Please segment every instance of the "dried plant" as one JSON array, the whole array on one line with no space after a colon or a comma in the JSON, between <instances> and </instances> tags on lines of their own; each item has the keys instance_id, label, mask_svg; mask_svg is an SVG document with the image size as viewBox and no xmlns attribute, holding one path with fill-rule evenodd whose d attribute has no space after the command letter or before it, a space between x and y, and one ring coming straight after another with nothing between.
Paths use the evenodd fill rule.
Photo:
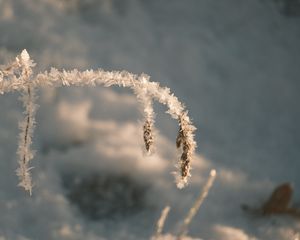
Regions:
<instances>
[{"instance_id":1,"label":"dried plant","mask_svg":"<svg viewBox=\"0 0 300 240\"><path fill-rule=\"evenodd\" d=\"M290 206L292 198L293 193L293 189L290 183L285 183L276 187L267 201L263 204L262 209L262 213L265 215L280 214L287 213L289 209L290 210L291 210Z\"/></svg>"},{"instance_id":2,"label":"dried plant","mask_svg":"<svg viewBox=\"0 0 300 240\"><path fill-rule=\"evenodd\" d=\"M156 227L156 232L153 239L157 239L161 235L165 222L166 219L168 215L170 210L170 206L166 206L163 210L159 219L157 222Z\"/></svg>"},{"instance_id":3,"label":"dried plant","mask_svg":"<svg viewBox=\"0 0 300 240\"><path fill-rule=\"evenodd\" d=\"M183 147L182 148L182 153L180 159L180 161L178 167L180 170L181 176L178 177L178 186L179 188L184 186L187 182L186 182L189 176L190 178L190 164L196 145L193 139L193 132L195 131L195 127L190 124L190 121L187 112L183 112L178 118L179 124L179 132L176 140L176 144L177 148ZM181 180L179 179L183 179L183 181Z\"/></svg>"},{"instance_id":4,"label":"dried plant","mask_svg":"<svg viewBox=\"0 0 300 240\"><path fill-rule=\"evenodd\" d=\"M31 68L36 65L31 61L29 56L26 51L23 51L20 56L16 57L15 61L9 65L5 67L0 73L0 93L5 93L3 92L17 90L21 92L21 96L20 99L23 103L25 109L24 113L26 117L19 123L19 127L21 131L19 137L19 144L17 152L19 156L19 167L17 170L17 174L20 180L19 186L23 187L25 190L29 191L31 196L32 190L32 182L30 172L29 161L33 159L34 153L31 149L32 137L35 121L34 117L37 106L34 104L35 96L35 91L31 81L32 73Z\"/></svg>"},{"instance_id":5,"label":"dried plant","mask_svg":"<svg viewBox=\"0 0 300 240\"><path fill-rule=\"evenodd\" d=\"M170 234L162 235L162 232L164 224L169 212L170 208L169 206L165 207L162 212L160 217L156 225L156 230L155 234L151 237L151 240L186 240L191 239L188 235L187 237L188 227L195 215L199 210L201 206L208 194L210 189L212 187L216 177L216 170L212 169L208 178L208 179L200 193L193 205L190 209L182 224L178 230L178 233L174 235L176 236Z\"/></svg>"},{"instance_id":6,"label":"dried plant","mask_svg":"<svg viewBox=\"0 0 300 240\"><path fill-rule=\"evenodd\" d=\"M300 218L300 209L294 206L290 206L292 205L292 198L294 190L293 189L291 184L289 183L283 183L276 187L273 191L269 198L262 206L258 208L254 208L247 205L242 205L242 209L251 213L253 213L259 216L284 215L289 215L293 217Z\"/></svg>"},{"instance_id":7,"label":"dried plant","mask_svg":"<svg viewBox=\"0 0 300 240\"><path fill-rule=\"evenodd\" d=\"M35 122L34 118L37 107L35 103L35 89L41 87L47 86L51 87L72 86L91 86L102 85L106 87L114 85L131 88L143 106L144 120L143 132L145 147L147 152L151 153L153 148L154 136L153 132L154 122L154 113L152 104L154 100L160 102L168 107L168 112L173 118L178 120L180 130L176 142L177 147L181 149L182 153L177 167L176 180L178 188L184 187L187 183L190 176L190 165L196 146L194 139L194 132L196 129L193 125L183 104L171 93L169 88L162 87L156 82L151 82L149 76L143 74L139 75L135 75L125 71L120 72L116 71L111 72L100 69L95 71L89 70L81 72L75 69L70 71L64 70L60 71L54 68L49 71L35 75L32 74L32 69L35 65L26 50L23 50L21 54L11 63L1 68L0 73L0 93L2 94L17 91L22 93L21 99L25 108L25 118L20 124L21 131L20 136L18 152L19 158L19 168L16 172L20 179L20 185L31 193L33 184L31 180L29 163L35 154L31 151L32 136Z\"/></svg>"},{"instance_id":8,"label":"dried plant","mask_svg":"<svg viewBox=\"0 0 300 240\"><path fill-rule=\"evenodd\" d=\"M195 215L198 211L208 194L208 193L212 186L215 180L216 176L216 170L214 169L210 171L210 174L208 179L205 185L200 194L197 198L194 204L188 213L184 220L179 232L178 236L178 240L182 239L187 233L188 231L188 227L190 224Z\"/></svg>"}]
</instances>

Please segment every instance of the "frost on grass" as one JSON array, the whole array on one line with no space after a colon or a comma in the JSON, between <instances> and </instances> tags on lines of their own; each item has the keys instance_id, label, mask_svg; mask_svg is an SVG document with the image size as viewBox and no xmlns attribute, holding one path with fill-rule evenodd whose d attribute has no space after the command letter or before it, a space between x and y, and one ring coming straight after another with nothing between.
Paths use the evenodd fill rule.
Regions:
<instances>
[{"instance_id":1,"label":"frost on grass","mask_svg":"<svg viewBox=\"0 0 300 240\"><path fill-rule=\"evenodd\" d=\"M34 89L46 86L52 87L71 86L91 86L102 85L106 87L114 85L131 88L136 95L142 106L144 116L143 135L146 151L151 153L153 149L154 137L153 131L154 125L154 120L153 101L155 100L168 107L168 112L172 118L178 120L179 126L179 133L176 142L177 148L181 149L181 155L177 165L178 171L176 177L177 186L181 188L187 185L190 174L190 165L196 146L194 139L194 132L196 129L193 125L183 104L171 92L169 88L161 87L159 83L149 81L150 77L144 74L138 75L133 74L126 71L105 71L101 69L97 70L87 70L82 72L75 69L70 71L64 70L60 71L54 68L48 71L33 76L32 71L34 64L26 50L23 50L21 54L11 63L1 68L0 73L0 93L2 94L17 91L21 93L21 99L25 108L25 118L20 124L21 131L20 136L18 152L19 158L19 168L16 172L20 179L20 185L31 193L32 187L29 162L33 157L33 152L30 147L32 142L32 138L34 123L34 116L36 109Z\"/></svg>"},{"instance_id":2,"label":"frost on grass","mask_svg":"<svg viewBox=\"0 0 300 240\"><path fill-rule=\"evenodd\" d=\"M26 50L23 50L20 56L16 57L15 61L8 65L3 67L3 70L0 71L0 93L3 93L8 90L17 90L21 92L21 96L20 99L23 103L25 109L24 113L25 117L19 124L20 131L18 151L17 151L19 158L19 167L16 172L20 180L19 186L23 187L26 190L31 194L32 192L32 182L30 174L31 167L29 166L29 162L33 159L34 153L31 149L33 130L35 122L35 118L34 117L36 109L36 106L34 102L35 98L35 92L34 87L32 83L32 67L36 64L34 64Z\"/></svg>"}]
</instances>

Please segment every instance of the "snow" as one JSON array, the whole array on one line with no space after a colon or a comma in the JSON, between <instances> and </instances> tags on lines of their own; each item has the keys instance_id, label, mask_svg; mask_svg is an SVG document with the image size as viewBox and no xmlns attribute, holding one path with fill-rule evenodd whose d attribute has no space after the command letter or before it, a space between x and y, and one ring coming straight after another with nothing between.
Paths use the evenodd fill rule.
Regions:
<instances>
[{"instance_id":1,"label":"snow","mask_svg":"<svg viewBox=\"0 0 300 240\"><path fill-rule=\"evenodd\" d=\"M172 208L165 223L164 236L168 240L175 233L203 187L212 168L217 170L216 182L189 227L189 235L193 238L221 240L226 239L267 239L294 240L299 238L300 226L298 219L285 216L262 217L243 212L240 205L246 204L255 208L261 206L268 198L275 187L284 182L291 182L294 187L293 205L297 206L300 198L299 157L300 114L299 109L300 17L284 15L277 1L243 0L230 0L222 2L205 0L174 1L170 2L129 0L125 1L109 0L74 1L44 0L0 0L0 63L4 64L14 59L25 48L37 64L34 68L35 73L48 70L52 67L60 69L84 69L125 70L139 74L144 72L150 75L152 80L170 88L180 100L184 102L196 127L197 155L193 163L191 183L184 190L177 190L172 174L177 157L175 142L178 129L177 123L164 113L165 109L155 104L157 133L156 152L152 157L144 155L140 106L132 92L115 88L64 87L57 89L46 88L39 90L36 103L40 105L36 118L37 124L32 141L37 154L31 163L34 185L32 198L19 187L15 171L17 167L18 123L22 118L23 109L16 92L0 95L0 174L0 239L90 239L150 239L155 232L155 225L163 208L168 205ZM82 188L83 197L78 186L95 189L91 191ZM98 212L93 219L89 212ZM133 206L138 210L128 211ZM124 180L129 188L124 188ZM79 206L91 206L86 209Z\"/></svg>"}]
</instances>

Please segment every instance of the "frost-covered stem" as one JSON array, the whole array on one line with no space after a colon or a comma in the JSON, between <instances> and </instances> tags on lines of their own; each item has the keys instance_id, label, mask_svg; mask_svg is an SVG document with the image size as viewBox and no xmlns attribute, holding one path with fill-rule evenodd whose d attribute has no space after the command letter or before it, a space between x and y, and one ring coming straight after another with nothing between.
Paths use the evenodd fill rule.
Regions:
<instances>
[{"instance_id":1,"label":"frost-covered stem","mask_svg":"<svg viewBox=\"0 0 300 240\"><path fill-rule=\"evenodd\" d=\"M149 79L150 77L144 74L142 74L139 78L140 84L135 86L133 89L136 95L138 100L141 102L143 109L144 118L143 133L143 138L146 150L148 153L152 153L153 151L154 136L153 132L154 122L154 118L155 114L154 113L152 100L151 96L149 96L147 89L147 84L149 83Z\"/></svg>"},{"instance_id":2,"label":"frost-covered stem","mask_svg":"<svg viewBox=\"0 0 300 240\"><path fill-rule=\"evenodd\" d=\"M177 186L181 188L185 186L190 175L190 165L196 146L194 139L194 134L195 128L189 118L188 114L183 105L174 94L171 93L169 88L162 87L156 82L150 82L148 76L144 74L140 75L135 75L125 71L120 72L116 71L109 72L100 69L96 71L90 70L81 72L77 70L67 71L63 70L59 71L53 68L48 72L38 74L35 78L31 78L31 67L34 65L25 49L21 55L17 57L15 62L10 66L4 70L0 71L0 93L4 93L14 91L24 91L24 88L29 87L23 101L27 104L26 113L29 117L28 128L28 134L25 146L21 140L19 149L26 149L24 153L28 154L26 160L21 162L28 162L32 157L28 158L31 152L29 149L31 142L31 133L33 128L35 107L34 101L33 89L44 86L51 86L55 87L75 85L76 86L88 86L103 85L107 87L114 85L131 88L135 93L139 101L143 104L144 112L144 124L143 129L145 146L147 151L151 151L154 139L153 135L154 113L152 103L154 99L168 107L168 113L175 119L179 120L180 132L180 136L177 140L177 146L182 146L182 153L178 165L178 172L176 175ZM29 177L28 168L25 172L26 168L21 168L23 173L22 176L26 176L26 172ZM23 128L21 134L25 139L26 127ZM22 73L18 73L18 69L22 69Z\"/></svg>"},{"instance_id":3,"label":"frost-covered stem","mask_svg":"<svg viewBox=\"0 0 300 240\"><path fill-rule=\"evenodd\" d=\"M209 191L213 184L216 177L216 170L214 169L210 171L210 175L203 189L192 207L189 211L185 219L184 220L183 224L180 229L178 236L178 240L182 239L183 236L187 234L188 227L193 218L198 211L206 197L207 197Z\"/></svg>"},{"instance_id":4,"label":"frost-covered stem","mask_svg":"<svg viewBox=\"0 0 300 240\"><path fill-rule=\"evenodd\" d=\"M20 58L24 66L23 65L22 75L24 86L20 99L23 103L25 110L24 112L25 116L24 120L20 122L20 131L18 152L19 158L19 167L17 170L17 174L20 180L19 186L23 187L25 190L29 191L30 195L32 194L32 182L30 172L31 168L29 166L29 162L34 156L34 154L30 147L31 147L33 130L35 121L34 117L36 106L34 103L35 98L34 89L30 81L32 73L31 66L33 65L26 51L23 51Z\"/></svg>"},{"instance_id":5,"label":"frost-covered stem","mask_svg":"<svg viewBox=\"0 0 300 240\"><path fill-rule=\"evenodd\" d=\"M58 87L64 85L68 86L72 85L79 86L83 86L88 85L93 86L97 84L106 86L107 87L114 85L131 88L136 94L138 99L143 103L144 107L145 122L149 119L149 123L145 128L152 127L154 115L152 105L152 99L157 101L167 106L168 112L173 118L178 120L183 132L183 144L182 153L178 166L179 171L176 177L177 186L180 188L184 187L187 183L190 176L190 164L196 147L196 143L194 140L194 134L195 128L189 119L188 114L183 105L174 94L171 93L169 88L162 87L156 82L152 82L148 81L148 77L143 74L139 76L125 71L120 72L116 71L110 72L104 71L100 69L96 71L90 70L80 72L76 70L70 71L59 71L53 68L48 72L38 74L33 83L37 86L53 86ZM146 140L150 142L152 135L146 135Z\"/></svg>"},{"instance_id":6,"label":"frost-covered stem","mask_svg":"<svg viewBox=\"0 0 300 240\"><path fill-rule=\"evenodd\" d=\"M161 235L164 225L166 219L170 210L170 206L166 206L163 210L159 219L157 222L156 227L156 232L154 236L155 237L151 239L154 240L156 239Z\"/></svg>"}]
</instances>

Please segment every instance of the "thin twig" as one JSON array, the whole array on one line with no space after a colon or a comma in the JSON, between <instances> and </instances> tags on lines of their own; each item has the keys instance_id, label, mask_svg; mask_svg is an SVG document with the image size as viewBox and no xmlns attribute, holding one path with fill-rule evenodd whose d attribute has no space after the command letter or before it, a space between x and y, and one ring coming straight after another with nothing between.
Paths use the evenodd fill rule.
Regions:
<instances>
[{"instance_id":1,"label":"thin twig","mask_svg":"<svg viewBox=\"0 0 300 240\"><path fill-rule=\"evenodd\" d=\"M156 239L161 235L164 225L166 219L170 210L170 206L166 206L162 211L161 215L158 221L157 220L156 228L156 232L154 236L154 239Z\"/></svg>"},{"instance_id":2,"label":"thin twig","mask_svg":"<svg viewBox=\"0 0 300 240\"><path fill-rule=\"evenodd\" d=\"M210 175L203 189L192 207L189 211L187 215L184 220L183 224L180 229L177 240L183 239L181 238L188 233L188 227L196 213L197 213L200 207L207 196L209 191L213 184L216 177L216 170L214 169L210 171Z\"/></svg>"}]
</instances>

